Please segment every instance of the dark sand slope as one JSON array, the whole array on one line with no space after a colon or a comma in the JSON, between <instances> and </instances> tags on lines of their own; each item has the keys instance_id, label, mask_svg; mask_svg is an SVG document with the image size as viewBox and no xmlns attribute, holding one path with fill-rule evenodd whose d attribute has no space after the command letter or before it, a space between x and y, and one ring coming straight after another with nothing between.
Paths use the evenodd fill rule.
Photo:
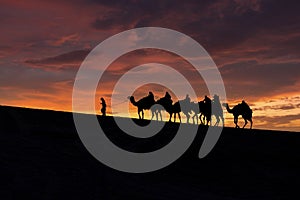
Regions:
<instances>
[{"instance_id":1,"label":"dark sand slope","mask_svg":"<svg viewBox=\"0 0 300 200\"><path fill-rule=\"evenodd\" d=\"M298 199L300 182L300 133L253 130L243 130L228 128L224 129L219 141L211 153L206 158L199 160L197 156L206 128L201 126L193 144L183 156L171 165L161 170L144 174L131 174L119 172L109 168L100 163L89 154L80 141L75 129L71 113L36 110L0 106L0 181L1 185L0 190L1 199L131 199L252 199ZM134 139L122 133L114 124L111 117L99 121L104 124L104 129L109 130L109 136L116 144L132 151L141 152L160 148L174 137L178 124L167 124L162 132L148 140L142 139Z\"/></svg>"}]
</instances>

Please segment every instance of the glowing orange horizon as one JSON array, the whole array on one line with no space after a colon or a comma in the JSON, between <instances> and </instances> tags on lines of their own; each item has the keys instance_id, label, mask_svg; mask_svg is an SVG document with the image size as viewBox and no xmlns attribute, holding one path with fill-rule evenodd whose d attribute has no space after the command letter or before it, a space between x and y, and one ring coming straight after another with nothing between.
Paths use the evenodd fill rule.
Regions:
<instances>
[{"instance_id":1,"label":"glowing orange horizon","mask_svg":"<svg viewBox=\"0 0 300 200\"><path fill-rule=\"evenodd\" d=\"M287 114L295 114L295 115L300 113L300 109L296 109L291 113L285 113L281 114L274 110L273 112L271 108L264 109L264 106L268 106L265 101L260 101L254 102L248 101L248 102L253 110L253 122L254 120L253 128L263 129L278 130L282 130L295 131L299 132L299 124L300 120L295 119L288 123L275 126L273 124L269 124L263 121L265 117L283 117ZM22 107L38 109L43 109L59 111L72 112L71 98L70 101L64 105L56 104L52 102L48 102L48 105L45 101L39 100L33 100L26 102L21 103L17 101L8 103L1 104L4 105ZM122 103L122 107L127 107L130 113L130 118L138 118L137 112L137 108L131 104L129 101ZM225 126L230 127L234 127L232 115L226 112L224 108L225 118ZM286 101L281 99L283 98L276 96L273 98L267 100L273 102L273 105L276 109L276 106L284 105ZM111 114L110 101L111 100L107 99L108 105L107 112L109 116L118 116L122 117L125 116L123 113ZM97 114L100 114L100 108L99 99L95 98L96 103L96 107L95 109ZM145 110L145 118L149 120L151 116L150 111ZM240 102L238 100L233 101L228 101L231 107ZM169 114L165 113L164 121L168 120ZM186 122L186 117L182 114L182 122ZM140 92L140 95L135 96L137 100L142 97ZM240 122L242 125L243 121L240 116ZM146 96L149 91L144 91ZM296 93L293 97L298 97ZM175 100L177 98L171 97ZM201 98L197 100L202 100ZM266 115L269 113L269 116Z\"/></svg>"}]
</instances>

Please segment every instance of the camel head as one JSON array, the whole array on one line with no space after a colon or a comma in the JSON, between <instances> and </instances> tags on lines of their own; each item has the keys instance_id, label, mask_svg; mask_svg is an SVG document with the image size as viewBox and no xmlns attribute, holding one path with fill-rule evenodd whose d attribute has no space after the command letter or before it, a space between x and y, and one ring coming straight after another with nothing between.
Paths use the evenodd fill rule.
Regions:
<instances>
[{"instance_id":1,"label":"camel head","mask_svg":"<svg viewBox=\"0 0 300 200\"><path fill-rule=\"evenodd\" d=\"M128 97L130 101L134 106L138 106L136 101L135 100L134 96L130 96Z\"/></svg>"},{"instance_id":2,"label":"camel head","mask_svg":"<svg viewBox=\"0 0 300 200\"><path fill-rule=\"evenodd\" d=\"M135 100L134 96L128 96L127 98L130 100Z\"/></svg>"},{"instance_id":3,"label":"camel head","mask_svg":"<svg viewBox=\"0 0 300 200\"><path fill-rule=\"evenodd\" d=\"M135 102L135 100L134 96L128 96L127 98L131 103Z\"/></svg>"},{"instance_id":4,"label":"camel head","mask_svg":"<svg viewBox=\"0 0 300 200\"><path fill-rule=\"evenodd\" d=\"M135 102L135 100L134 96L130 96L126 97L131 101L129 102L133 102L131 103Z\"/></svg>"}]
</instances>

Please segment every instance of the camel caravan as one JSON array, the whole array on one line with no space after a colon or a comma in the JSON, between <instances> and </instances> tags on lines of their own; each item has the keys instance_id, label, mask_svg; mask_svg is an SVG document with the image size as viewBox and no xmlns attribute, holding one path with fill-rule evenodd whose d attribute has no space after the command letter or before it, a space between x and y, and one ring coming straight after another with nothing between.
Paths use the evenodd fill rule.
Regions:
<instances>
[{"instance_id":1,"label":"camel caravan","mask_svg":"<svg viewBox=\"0 0 300 200\"><path fill-rule=\"evenodd\" d=\"M212 116L215 116L216 120L215 126L219 125L220 121L224 125L223 109L222 108L219 97L218 95L214 95L212 101L209 97L205 96L204 100L197 102L191 102L189 95L186 95L186 98L173 103L171 96L167 91L164 96L156 101L152 92L149 92L148 96L141 98L137 102L133 96L128 97L130 101L133 105L137 107L139 119L144 119L144 110L150 110L152 114L151 119L152 121L155 116L157 120L162 120L162 111L166 111L169 115L169 122L171 122L172 117L174 114L174 121L175 123L177 114L180 122L181 122L181 112L185 115L187 119L188 124L191 118L194 124L198 124L200 119L200 124L212 125ZM229 105L226 103L222 105L226 108L229 113L233 114L234 118L235 128L240 128L238 124L238 118L240 114L245 121L243 128L247 125L248 121L250 122L250 130L252 127L252 110L245 101L241 101L243 102L230 109Z\"/></svg>"}]
</instances>

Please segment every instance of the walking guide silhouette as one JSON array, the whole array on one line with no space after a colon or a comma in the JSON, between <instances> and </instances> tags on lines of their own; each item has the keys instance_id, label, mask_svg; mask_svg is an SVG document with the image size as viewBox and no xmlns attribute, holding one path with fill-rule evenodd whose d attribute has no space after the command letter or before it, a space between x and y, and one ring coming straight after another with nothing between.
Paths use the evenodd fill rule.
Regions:
<instances>
[{"instance_id":1,"label":"walking guide silhouette","mask_svg":"<svg viewBox=\"0 0 300 200\"><path fill-rule=\"evenodd\" d=\"M100 99L101 103L100 103L102 106L101 110L102 116L106 116L106 103L104 99L104 98L101 97Z\"/></svg>"}]
</instances>

